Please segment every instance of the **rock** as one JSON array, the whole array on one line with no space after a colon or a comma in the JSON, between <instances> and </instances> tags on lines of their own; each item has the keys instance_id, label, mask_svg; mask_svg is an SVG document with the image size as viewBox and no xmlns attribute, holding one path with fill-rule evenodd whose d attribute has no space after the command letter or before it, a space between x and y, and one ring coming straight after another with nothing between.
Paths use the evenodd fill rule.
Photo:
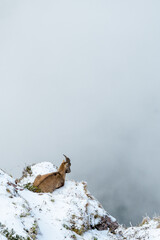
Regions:
<instances>
[{"instance_id":1,"label":"rock","mask_svg":"<svg viewBox=\"0 0 160 240\"><path fill-rule=\"evenodd\" d=\"M110 232L115 233L115 231L119 226L118 222L117 221L113 221L110 217L106 216L101 218L101 223L98 224L98 226L97 224L95 228L100 231L105 230L107 230L109 227L110 231Z\"/></svg>"}]
</instances>

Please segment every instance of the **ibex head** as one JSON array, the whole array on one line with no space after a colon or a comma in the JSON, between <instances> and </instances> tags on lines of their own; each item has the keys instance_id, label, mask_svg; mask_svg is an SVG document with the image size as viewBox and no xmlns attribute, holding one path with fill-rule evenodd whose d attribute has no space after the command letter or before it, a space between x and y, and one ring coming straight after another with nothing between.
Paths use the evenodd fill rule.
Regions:
<instances>
[{"instance_id":1,"label":"ibex head","mask_svg":"<svg viewBox=\"0 0 160 240\"><path fill-rule=\"evenodd\" d=\"M71 172L70 165L71 167L70 159L64 155L64 156L66 160L65 162L64 160L66 171L66 173L70 173Z\"/></svg>"}]
</instances>

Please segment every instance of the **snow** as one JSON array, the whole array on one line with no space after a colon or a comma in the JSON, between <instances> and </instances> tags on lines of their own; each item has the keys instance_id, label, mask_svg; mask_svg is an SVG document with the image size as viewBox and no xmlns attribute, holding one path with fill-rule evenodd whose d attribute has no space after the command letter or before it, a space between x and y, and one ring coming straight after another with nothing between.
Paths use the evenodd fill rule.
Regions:
<instances>
[{"instance_id":1,"label":"snow","mask_svg":"<svg viewBox=\"0 0 160 240\"><path fill-rule=\"evenodd\" d=\"M27 190L25 190L20 193L23 198L27 200L35 215L37 219L39 228L40 234L38 239L43 239L52 240L54 235L54 239L62 240L67 239L71 239L73 232L68 229L77 229L81 231L82 228L87 229L89 225L94 226L98 224L103 216L107 214L111 217L103 208L98 201L94 198L90 194L87 190L87 186L85 182L68 181L66 179L65 186L57 190L52 193L33 193ZM47 162L46 163L42 163L31 166L31 170L32 174L29 174L21 180L20 184L32 183L37 175L52 172L57 170L52 164ZM88 235L82 237L75 233L73 234L79 239L88 239ZM104 234L108 234L107 230ZM115 221L113 217L111 218Z\"/></svg>"},{"instance_id":2,"label":"snow","mask_svg":"<svg viewBox=\"0 0 160 240\"><path fill-rule=\"evenodd\" d=\"M113 221L117 221L110 214L106 212L98 201L91 195L87 189L87 184L84 182L77 182L73 180L66 180L65 185L51 193L36 193L24 188L25 184L32 183L37 175L49 173L58 170L52 163L46 162L42 162L34 165L28 168L23 174L23 176L17 184L15 184L15 180L3 171L0 169L0 201L1 205L0 224L0 240L4 240L8 239L5 231L12 233L14 238L17 233L20 239L27 240L27 236L29 240L36 239L41 240L70 240L74 239L81 240L120 240L124 239L133 240L137 239L142 240L156 240L160 239L160 218L156 218L152 220L148 219L144 221L142 225L138 227L130 227L126 229L122 226L117 229L113 235L109 230L99 231L94 227L101 222L102 217L107 216Z\"/></svg>"},{"instance_id":3,"label":"snow","mask_svg":"<svg viewBox=\"0 0 160 240\"><path fill-rule=\"evenodd\" d=\"M29 235L31 235L27 233L31 233L31 230L36 220L32 214L31 210L27 201L20 196L17 189L14 186L14 179L1 170L0 171L0 202L1 206L0 221L0 234L4 231L8 231L10 232L13 228L15 232L15 233L25 238Z\"/></svg>"},{"instance_id":4,"label":"snow","mask_svg":"<svg viewBox=\"0 0 160 240\"><path fill-rule=\"evenodd\" d=\"M156 217L152 220L148 218L144 219L142 224L140 226L136 227L130 227L126 229L127 230L122 229L123 233L123 236L128 240L143 239L156 240L160 239L160 218L157 217L156 219Z\"/></svg>"}]
</instances>

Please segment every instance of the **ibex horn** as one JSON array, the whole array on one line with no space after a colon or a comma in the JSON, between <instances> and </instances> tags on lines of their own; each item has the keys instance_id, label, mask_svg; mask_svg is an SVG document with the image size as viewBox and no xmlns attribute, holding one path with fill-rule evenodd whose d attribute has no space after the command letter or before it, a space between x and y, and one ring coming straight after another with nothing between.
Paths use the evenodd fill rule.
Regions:
<instances>
[{"instance_id":1,"label":"ibex horn","mask_svg":"<svg viewBox=\"0 0 160 240\"><path fill-rule=\"evenodd\" d=\"M71 166L70 159L68 157L63 154L63 155L66 159L66 163L67 161Z\"/></svg>"}]
</instances>

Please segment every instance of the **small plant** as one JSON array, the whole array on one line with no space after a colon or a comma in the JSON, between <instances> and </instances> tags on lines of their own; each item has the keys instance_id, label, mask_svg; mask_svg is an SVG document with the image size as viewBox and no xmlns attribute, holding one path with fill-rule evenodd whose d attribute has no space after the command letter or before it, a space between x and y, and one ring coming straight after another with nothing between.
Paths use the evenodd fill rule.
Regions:
<instances>
[{"instance_id":1,"label":"small plant","mask_svg":"<svg viewBox=\"0 0 160 240\"><path fill-rule=\"evenodd\" d=\"M31 166L27 166L25 170L25 171L31 175L32 173Z\"/></svg>"},{"instance_id":2,"label":"small plant","mask_svg":"<svg viewBox=\"0 0 160 240\"><path fill-rule=\"evenodd\" d=\"M52 197L51 202L55 202L55 201Z\"/></svg>"},{"instance_id":3,"label":"small plant","mask_svg":"<svg viewBox=\"0 0 160 240\"><path fill-rule=\"evenodd\" d=\"M72 236L71 234L71 238L75 240L77 239L76 235L74 233Z\"/></svg>"},{"instance_id":4,"label":"small plant","mask_svg":"<svg viewBox=\"0 0 160 240\"><path fill-rule=\"evenodd\" d=\"M6 226L0 222L0 228L4 228Z\"/></svg>"},{"instance_id":5,"label":"small plant","mask_svg":"<svg viewBox=\"0 0 160 240\"><path fill-rule=\"evenodd\" d=\"M6 191L9 193L11 193L11 192L7 187Z\"/></svg>"},{"instance_id":6,"label":"small plant","mask_svg":"<svg viewBox=\"0 0 160 240\"><path fill-rule=\"evenodd\" d=\"M42 191L37 187L33 186L31 183L26 183L28 184L24 185L24 188L28 189L30 191L39 193Z\"/></svg>"},{"instance_id":7,"label":"small plant","mask_svg":"<svg viewBox=\"0 0 160 240\"><path fill-rule=\"evenodd\" d=\"M21 216L19 217L23 218L31 215L29 214L31 213L23 213L19 215Z\"/></svg>"},{"instance_id":8,"label":"small plant","mask_svg":"<svg viewBox=\"0 0 160 240\"><path fill-rule=\"evenodd\" d=\"M32 224L32 228L28 231L27 229L24 229L26 232L28 236L26 237L21 236L17 234L16 233L14 230L15 229L8 230L10 229L6 228L6 226L1 223L0 224L0 234L1 234L7 238L7 240L36 240L37 238L36 239L37 234L38 226L37 222L35 221L33 225Z\"/></svg>"},{"instance_id":9,"label":"small plant","mask_svg":"<svg viewBox=\"0 0 160 240\"><path fill-rule=\"evenodd\" d=\"M76 234L81 235L86 231L86 230L84 226L80 226L82 227L78 229L76 228L72 228L70 229L76 233Z\"/></svg>"},{"instance_id":10,"label":"small plant","mask_svg":"<svg viewBox=\"0 0 160 240\"><path fill-rule=\"evenodd\" d=\"M80 226L82 227L78 229L79 228L70 227L65 224L63 224L63 227L67 229L68 230L70 230L74 232L79 235L81 235L87 230L84 226Z\"/></svg>"},{"instance_id":11,"label":"small plant","mask_svg":"<svg viewBox=\"0 0 160 240\"><path fill-rule=\"evenodd\" d=\"M68 230L72 230L65 224L63 224L63 227Z\"/></svg>"},{"instance_id":12,"label":"small plant","mask_svg":"<svg viewBox=\"0 0 160 240\"><path fill-rule=\"evenodd\" d=\"M7 227L6 229L5 229L2 231L0 232L9 240L31 240L30 236L29 238L28 236L27 239L21 236L20 236L17 234L15 232L12 228L10 232Z\"/></svg>"},{"instance_id":13,"label":"small plant","mask_svg":"<svg viewBox=\"0 0 160 240\"><path fill-rule=\"evenodd\" d=\"M145 217L145 219L144 217L140 225L138 226L142 226L149 223L150 220L149 217Z\"/></svg>"},{"instance_id":14,"label":"small plant","mask_svg":"<svg viewBox=\"0 0 160 240\"><path fill-rule=\"evenodd\" d=\"M36 240L36 238L38 230L38 225L36 221L35 221L31 229L30 230L30 235L33 240Z\"/></svg>"},{"instance_id":15,"label":"small plant","mask_svg":"<svg viewBox=\"0 0 160 240\"><path fill-rule=\"evenodd\" d=\"M160 229L158 228L160 228L160 224L158 224L156 228Z\"/></svg>"},{"instance_id":16,"label":"small plant","mask_svg":"<svg viewBox=\"0 0 160 240\"><path fill-rule=\"evenodd\" d=\"M86 195L89 199L94 200L94 199L88 191L87 188L87 183L86 182L82 182L84 190L84 191Z\"/></svg>"}]
</instances>

